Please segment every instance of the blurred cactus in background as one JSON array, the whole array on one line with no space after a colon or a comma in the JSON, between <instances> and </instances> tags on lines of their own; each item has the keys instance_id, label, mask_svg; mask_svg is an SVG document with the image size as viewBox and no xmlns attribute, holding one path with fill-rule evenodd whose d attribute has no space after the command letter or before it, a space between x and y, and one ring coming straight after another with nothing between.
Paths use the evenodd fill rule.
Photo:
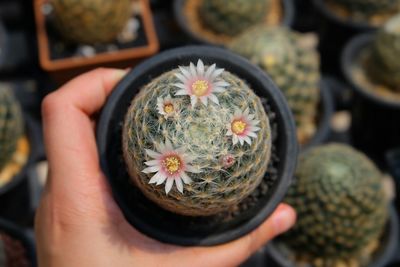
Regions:
<instances>
[{"instance_id":1,"label":"blurred cactus in background","mask_svg":"<svg viewBox=\"0 0 400 267\"><path fill-rule=\"evenodd\" d=\"M200 16L205 26L206 26L215 32L231 36L237 35L252 26L263 22L267 16L270 3L270 0L203 0L200 9Z\"/></svg>"},{"instance_id":2,"label":"blurred cactus in background","mask_svg":"<svg viewBox=\"0 0 400 267\"><path fill-rule=\"evenodd\" d=\"M132 0L115 0L111 1L107 0L50 0L54 10L54 15L55 25L63 37L67 40L80 44L87 44L104 43L113 41L126 25L128 20L132 14Z\"/></svg>"},{"instance_id":3,"label":"blurred cactus in background","mask_svg":"<svg viewBox=\"0 0 400 267\"><path fill-rule=\"evenodd\" d=\"M325 263L319 266L359 266L357 265L333 265L338 263L359 259L365 251L378 246L380 237L388 219L388 201L384 191L382 175L375 165L363 154L348 146L337 144L331 144L314 148L300 156L297 170L295 175L296 181L289 190L285 201L296 209L298 215L298 219L293 229L285 235L283 241L293 249L298 256L308 259L322 259Z\"/></svg>"},{"instance_id":4,"label":"blurred cactus in background","mask_svg":"<svg viewBox=\"0 0 400 267\"><path fill-rule=\"evenodd\" d=\"M318 106L320 93L319 86L320 79L319 64L319 56L316 50L316 39L314 36L297 33L282 27L256 26L234 39L228 47L233 51L245 57L260 67L267 73L283 92L294 115L298 131L298 140L303 144L307 142L316 131L317 110Z\"/></svg>"},{"instance_id":5,"label":"blurred cactus in background","mask_svg":"<svg viewBox=\"0 0 400 267\"><path fill-rule=\"evenodd\" d=\"M395 91L400 92L400 15L397 15L386 23L378 32L372 45L369 57L366 63L366 69L370 78L375 82L385 85Z\"/></svg>"}]
</instances>

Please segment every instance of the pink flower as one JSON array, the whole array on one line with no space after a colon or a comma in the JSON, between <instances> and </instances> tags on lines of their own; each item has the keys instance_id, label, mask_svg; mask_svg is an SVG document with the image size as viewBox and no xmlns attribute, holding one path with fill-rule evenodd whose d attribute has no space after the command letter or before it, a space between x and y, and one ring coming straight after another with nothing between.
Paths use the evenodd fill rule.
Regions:
<instances>
[{"instance_id":1,"label":"pink flower","mask_svg":"<svg viewBox=\"0 0 400 267\"><path fill-rule=\"evenodd\" d=\"M168 139L165 143L161 143L158 147L158 152L148 149L146 149L146 153L154 160L146 161L145 164L150 167L145 168L142 172L147 174L157 172L150 180L149 183L152 184L156 183L158 185L162 184L166 181L165 190L167 195L175 182L177 188L179 192L183 193L183 183L190 184L192 181L186 172L197 173L202 172L189 164L194 160L194 158L186 154L184 148L175 149Z\"/></svg>"},{"instance_id":2,"label":"pink flower","mask_svg":"<svg viewBox=\"0 0 400 267\"><path fill-rule=\"evenodd\" d=\"M257 126L260 121L255 119L255 114L249 114L249 109L247 108L243 111L237 109L234 114L231 118L230 122L227 126L228 130L226 136L232 136L232 141L235 146L239 142L241 146L245 142L251 145L251 138L257 138L256 132L260 130L260 127Z\"/></svg>"},{"instance_id":3,"label":"pink flower","mask_svg":"<svg viewBox=\"0 0 400 267\"><path fill-rule=\"evenodd\" d=\"M180 89L175 93L175 96L187 95L190 96L191 102L193 108L199 100L207 107L208 100L210 100L219 106L219 101L215 93L220 93L226 90L225 86L226 88L230 84L222 80L216 81L217 78L223 73L224 69L220 69L216 68L216 63L206 68L201 60L199 59L196 66L192 63L190 63L189 67L179 67L181 73L176 73L175 75L181 82L173 84Z\"/></svg>"}]
</instances>

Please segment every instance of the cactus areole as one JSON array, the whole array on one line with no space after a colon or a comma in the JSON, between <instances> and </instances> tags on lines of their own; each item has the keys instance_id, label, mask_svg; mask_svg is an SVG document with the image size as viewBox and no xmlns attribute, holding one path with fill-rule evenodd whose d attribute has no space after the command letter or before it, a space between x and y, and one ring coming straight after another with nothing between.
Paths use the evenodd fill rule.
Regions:
<instances>
[{"instance_id":1,"label":"cactus areole","mask_svg":"<svg viewBox=\"0 0 400 267\"><path fill-rule=\"evenodd\" d=\"M126 115L123 130L123 151L129 174L134 182L148 198L167 210L184 215L199 216L210 215L228 209L248 196L260 183L266 171L271 151L271 136L269 120L259 99L243 80L214 64L206 65L199 58L195 63L191 62L188 66L180 66L157 77L143 87L133 100Z\"/></svg>"},{"instance_id":2,"label":"cactus areole","mask_svg":"<svg viewBox=\"0 0 400 267\"><path fill-rule=\"evenodd\" d=\"M293 118L284 96L264 72L241 57L221 48L202 46L190 46L165 51L135 67L114 89L102 111L97 126L97 141L102 169L111 187L114 197L125 217L136 229L153 238L163 242L186 246L190 245L203 246L217 245L237 239L258 227L276 208L283 198L289 186L295 169L297 152L296 132Z\"/></svg>"}]
</instances>

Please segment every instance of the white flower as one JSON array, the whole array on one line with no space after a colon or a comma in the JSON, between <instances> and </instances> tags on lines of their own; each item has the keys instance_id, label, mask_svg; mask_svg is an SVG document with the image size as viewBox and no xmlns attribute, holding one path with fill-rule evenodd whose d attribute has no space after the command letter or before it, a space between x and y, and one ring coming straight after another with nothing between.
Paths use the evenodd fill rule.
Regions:
<instances>
[{"instance_id":1,"label":"white flower","mask_svg":"<svg viewBox=\"0 0 400 267\"><path fill-rule=\"evenodd\" d=\"M196 68L193 63L190 63L189 67L183 67L179 66L180 71L174 75L180 80L180 83L173 84L180 89L175 93L175 96L186 95L190 96L192 108L200 100L203 104L207 106L209 99L216 104L219 104L219 100L214 93L220 93L226 90L225 86L226 88L230 84L223 80L217 81L215 79L223 73L224 69L220 69L216 68L216 64L210 65L206 70L203 62L199 58Z\"/></svg>"},{"instance_id":2,"label":"white flower","mask_svg":"<svg viewBox=\"0 0 400 267\"><path fill-rule=\"evenodd\" d=\"M164 98L160 97L157 98L157 107L158 113L162 115L166 118L167 118L174 115L178 110L177 106L175 102L171 97L172 96L168 95Z\"/></svg>"},{"instance_id":3,"label":"white flower","mask_svg":"<svg viewBox=\"0 0 400 267\"><path fill-rule=\"evenodd\" d=\"M237 109L234 114L231 118L230 122L227 126L228 130L226 136L232 136L232 140L234 145L239 142L242 146L245 142L251 145L251 138L257 138L256 132L260 130L260 127L257 126L260 121L255 119L255 114L249 114L249 109L247 108L243 111Z\"/></svg>"},{"instance_id":4,"label":"white flower","mask_svg":"<svg viewBox=\"0 0 400 267\"><path fill-rule=\"evenodd\" d=\"M191 178L185 172L198 173L202 172L189 164L195 159L185 153L185 149L180 148L176 150L168 139L165 144L163 143L158 145L157 152L152 150L146 149L146 153L154 160L146 161L145 164L150 167L145 168L142 172L147 174L157 172L150 180L149 183L152 184L156 183L158 185L163 184L166 180L165 191L167 195L175 182L177 188L179 192L183 193L183 183L188 184L192 182Z\"/></svg>"}]
</instances>

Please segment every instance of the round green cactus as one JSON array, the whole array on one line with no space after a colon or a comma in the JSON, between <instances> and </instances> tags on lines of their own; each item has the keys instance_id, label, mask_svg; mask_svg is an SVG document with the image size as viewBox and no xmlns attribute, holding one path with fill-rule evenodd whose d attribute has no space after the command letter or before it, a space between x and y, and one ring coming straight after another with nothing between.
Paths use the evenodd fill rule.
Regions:
<instances>
[{"instance_id":1,"label":"round green cactus","mask_svg":"<svg viewBox=\"0 0 400 267\"><path fill-rule=\"evenodd\" d=\"M363 17L367 17L378 14L391 12L395 12L400 10L400 0L330 0L340 5L352 13Z\"/></svg>"},{"instance_id":2,"label":"round green cactus","mask_svg":"<svg viewBox=\"0 0 400 267\"><path fill-rule=\"evenodd\" d=\"M285 235L284 242L298 253L314 258L322 258L326 260L335 260L355 258L373 242L379 239L388 218L388 202L383 189L382 175L373 163L364 155L348 146L337 144L330 144L312 149L301 155L296 173L296 182L289 190L285 201L296 209L298 215L298 219L293 229Z\"/></svg>"},{"instance_id":3,"label":"round green cactus","mask_svg":"<svg viewBox=\"0 0 400 267\"><path fill-rule=\"evenodd\" d=\"M215 32L232 36L239 34L250 27L264 21L268 12L270 0L202 0L199 12L201 18L205 26L206 26Z\"/></svg>"},{"instance_id":4,"label":"round green cactus","mask_svg":"<svg viewBox=\"0 0 400 267\"><path fill-rule=\"evenodd\" d=\"M236 205L253 191L261 182L265 174L270 156L271 146L271 136L269 120L260 100L242 79L222 69L218 69L215 64L206 67L200 59L196 66L191 63L189 67L180 67L163 74L145 86L133 100L126 115L123 130L123 152L128 171L134 182L148 198L167 210L180 214L194 216L202 216L211 215L228 209Z\"/></svg>"},{"instance_id":5,"label":"round green cactus","mask_svg":"<svg viewBox=\"0 0 400 267\"><path fill-rule=\"evenodd\" d=\"M229 47L233 51L245 57L255 64L261 67L273 80L283 92L294 115L298 131L298 138L301 143L305 143L314 133L316 129L316 117L320 94L319 87L320 78L319 67L319 57L315 47L316 43L314 37L310 35L303 35L282 27L256 26L233 40Z\"/></svg>"},{"instance_id":6,"label":"round green cactus","mask_svg":"<svg viewBox=\"0 0 400 267\"><path fill-rule=\"evenodd\" d=\"M12 92L8 88L2 87L0 89L0 171L9 163L17 149L18 141L23 135L24 128L21 109L19 104L16 100Z\"/></svg>"},{"instance_id":7,"label":"round green cactus","mask_svg":"<svg viewBox=\"0 0 400 267\"><path fill-rule=\"evenodd\" d=\"M371 79L375 82L388 86L392 90L400 92L400 60L399 62L400 54L400 15L397 15L387 22L381 29L376 36L371 49L370 55L366 63L366 69Z\"/></svg>"},{"instance_id":8,"label":"round green cactus","mask_svg":"<svg viewBox=\"0 0 400 267\"><path fill-rule=\"evenodd\" d=\"M81 44L86 44L105 43L113 41L125 26L132 13L132 0L126 0L50 0L54 10L54 15L55 25L63 37L67 40Z\"/></svg>"}]
</instances>

